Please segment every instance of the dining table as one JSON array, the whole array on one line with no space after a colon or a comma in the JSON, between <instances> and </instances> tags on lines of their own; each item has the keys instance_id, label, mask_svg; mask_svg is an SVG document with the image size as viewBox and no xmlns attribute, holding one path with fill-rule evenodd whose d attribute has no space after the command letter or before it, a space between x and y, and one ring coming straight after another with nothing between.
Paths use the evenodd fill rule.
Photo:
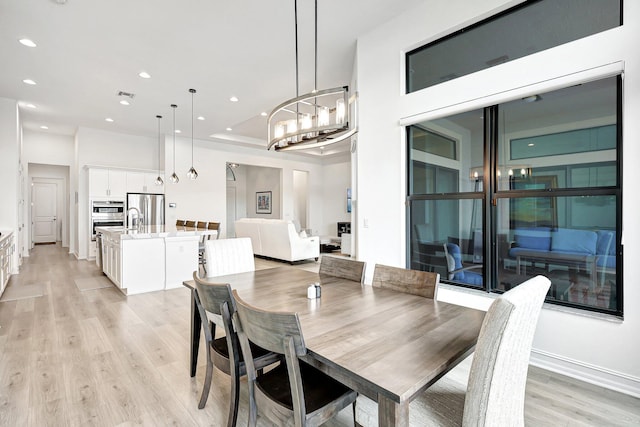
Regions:
<instances>
[{"instance_id":1,"label":"dining table","mask_svg":"<svg viewBox=\"0 0 640 427\"><path fill-rule=\"evenodd\" d=\"M301 359L324 372L359 393L377 402L379 426L409 426L409 403L471 353L474 349L485 313L482 311L415 295L371 286L357 282L288 266L208 278L206 280L215 283L228 283L247 304L266 310L298 313L307 352ZM191 376L195 376L202 321L197 310L197 294L193 280L183 282L192 292L191 317ZM306 296L310 284L320 284L320 297L311 299Z\"/></svg>"}]
</instances>

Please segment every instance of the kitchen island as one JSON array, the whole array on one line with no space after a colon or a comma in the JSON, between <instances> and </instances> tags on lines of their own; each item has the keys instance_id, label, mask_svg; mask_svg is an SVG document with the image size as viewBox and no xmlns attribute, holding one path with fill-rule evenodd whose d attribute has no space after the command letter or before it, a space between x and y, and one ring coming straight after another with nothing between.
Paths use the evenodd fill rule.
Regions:
<instances>
[{"instance_id":1,"label":"kitchen island","mask_svg":"<svg viewBox=\"0 0 640 427\"><path fill-rule=\"evenodd\" d=\"M96 250L101 250L103 271L122 292L128 295L181 287L183 281L191 279L193 271L198 270L198 252L199 242L205 235L217 236L217 231L164 225L156 226L151 225L133 229L118 227L97 227L95 231L102 234L102 247Z\"/></svg>"}]
</instances>

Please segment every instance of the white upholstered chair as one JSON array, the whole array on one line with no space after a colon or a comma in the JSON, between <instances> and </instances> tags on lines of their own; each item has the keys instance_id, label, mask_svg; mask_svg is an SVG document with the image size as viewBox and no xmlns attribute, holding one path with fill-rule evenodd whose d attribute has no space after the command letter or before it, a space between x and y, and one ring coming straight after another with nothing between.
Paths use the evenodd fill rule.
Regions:
<instances>
[{"instance_id":1,"label":"white upholstered chair","mask_svg":"<svg viewBox=\"0 0 640 427\"><path fill-rule=\"evenodd\" d=\"M211 277L251 271L255 271L254 255L250 238L237 238L233 239L225 239L209 240L205 241L206 276Z\"/></svg>"},{"instance_id":2,"label":"white upholstered chair","mask_svg":"<svg viewBox=\"0 0 640 427\"><path fill-rule=\"evenodd\" d=\"M494 301L487 312L481 328L465 390L464 382L450 378L448 374L439 380L411 403L409 412L411 425L432 426L524 426L524 399L529 359L536 325L550 282L546 277L536 276L508 291ZM365 397L359 395L356 410L358 423L365 427L377 425L377 404Z\"/></svg>"}]
</instances>

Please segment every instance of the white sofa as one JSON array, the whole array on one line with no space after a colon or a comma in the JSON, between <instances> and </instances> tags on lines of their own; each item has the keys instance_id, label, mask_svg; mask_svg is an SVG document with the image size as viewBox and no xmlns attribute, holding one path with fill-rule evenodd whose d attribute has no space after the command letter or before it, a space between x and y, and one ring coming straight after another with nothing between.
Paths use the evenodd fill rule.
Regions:
<instances>
[{"instance_id":1,"label":"white sofa","mask_svg":"<svg viewBox=\"0 0 640 427\"><path fill-rule=\"evenodd\" d=\"M308 259L318 259L320 250L319 246L319 237L315 236L307 237L300 237L292 221L276 219L244 218L235 221L235 229L236 237L249 237L251 240L254 254L257 255L291 262Z\"/></svg>"}]
</instances>

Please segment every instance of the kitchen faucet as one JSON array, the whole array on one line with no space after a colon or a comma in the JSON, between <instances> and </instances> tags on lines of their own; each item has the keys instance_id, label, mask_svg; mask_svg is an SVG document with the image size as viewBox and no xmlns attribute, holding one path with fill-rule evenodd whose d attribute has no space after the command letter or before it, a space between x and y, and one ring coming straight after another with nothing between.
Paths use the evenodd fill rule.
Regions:
<instances>
[{"instance_id":1,"label":"kitchen faucet","mask_svg":"<svg viewBox=\"0 0 640 427\"><path fill-rule=\"evenodd\" d=\"M138 208L136 207L130 207L127 211L127 220L129 217L129 215L132 210L136 212L137 216L133 218L131 224L130 224L132 228L135 227L140 231L143 229L143 217ZM133 219L135 218L136 220L135 225Z\"/></svg>"}]
</instances>

